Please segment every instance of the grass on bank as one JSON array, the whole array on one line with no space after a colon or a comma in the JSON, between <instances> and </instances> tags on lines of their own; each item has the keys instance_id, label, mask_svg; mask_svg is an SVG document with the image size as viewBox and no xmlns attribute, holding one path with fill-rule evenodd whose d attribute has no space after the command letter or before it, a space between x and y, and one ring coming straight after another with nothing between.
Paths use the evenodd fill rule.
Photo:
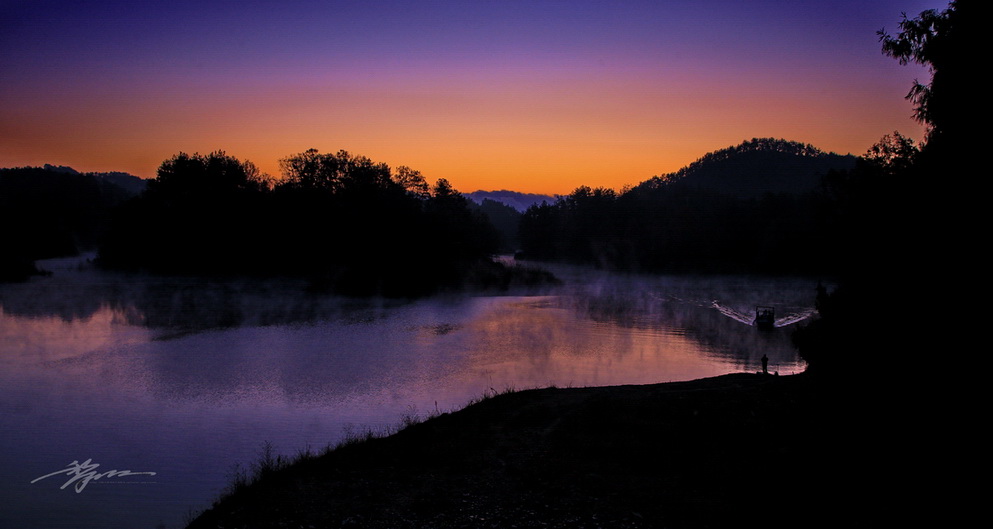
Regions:
<instances>
[{"instance_id":1,"label":"grass on bank","mask_svg":"<svg viewBox=\"0 0 993 529\"><path fill-rule=\"evenodd\" d=\"M224 499L238 494L251 486L268 478L277 472L290 467L328 456L336 451L378 439L389 437L421 423L452 412L441 412L435 404L435 410L423 417L412 407L401 415L397 424L378 430L372 428L356 431L352 425L345 425L343 437L335 443L331 443L316 451L310 446L303 447L293 456L278 454L275 445L270 441L264 441L257 455L257 459L244 466L237 463L231 470L228 484L221 493L219 498L212 503L216 508ZM498 396L518 392L513 386L509 386L501 391L491 388L480 395L469 400L463 408L467 408ZM188 524L195 519L194 515L189 517ZM553 384L548 388L556 388Z\"/></svg>"},{"instance_id":2,"label":"grass on bank","mask_svg":"<svg viewBox=\"0 0 993 529\"><path fill-rule=\"evenodd\" d=\"M875 455L862 450L880 427L834 411L839 388L803 374L784 376L736 374L687 382L591 388L550 388L488 393L462 410L432 415L424 420L411 413L389 432L362 432L316 454L305 451L291 461L263 452L242 484L189 524L189 529L225 527L383 527L406 528L491 527L658 527L689 528L741 526L814 527L825 521L858 528L856 511L871 513L866 489L881 482L857 477L864 467L876 471Z\"/></svg>"}]
</instances>

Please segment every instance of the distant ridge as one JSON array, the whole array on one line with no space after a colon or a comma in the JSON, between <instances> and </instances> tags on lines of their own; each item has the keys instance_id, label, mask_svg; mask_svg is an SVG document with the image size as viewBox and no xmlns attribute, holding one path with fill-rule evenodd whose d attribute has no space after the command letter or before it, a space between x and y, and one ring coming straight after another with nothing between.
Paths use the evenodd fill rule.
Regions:
<instances>
[{"instance_id":1,"label":"distant ridge","mask_svg":"<svg viewBox=\"0 0 993 529\"><path fill-rule=\"evenodd\" d=\"M138 195L146 189L147 180L141 178L124 172L99 172L97 173L86 173L100 180L117 186L123 189L131 195Z\"/></svg>"},{"instance_id":2,"label":"distant ridge","mask_svg":"<svg viewBox=\"0 0 993 529\"><path fill-rule=\"evenodd\" d=\"M46 165L42 167L0 168L0 225L7 227L4 236L4 249L0 258L0 280L23 280L32 274L40 273L32 263L39 259L74 255L94 249L107 229L111 210L145 190L145 181L136 176L120 172L98 173L82 173L66 166Z\"/></svg>"},{"instance_id":3,"label":"distant ridge","mask_svg":"<svg viewBox=\"0 0 993 529\"><path fill-rule=\"evenodd\" d=\"M96 172L82 173L68 166L59 166L48 164L44 164L43 169L50 172L89 176L98 181L113 185L118 187L125 191L129 196L134 196L139 194L144 191L147 181L139 177L125 172L116 171L106 172Z\"/></svg>"},{"instance_id":4,"label":"distant ridge","mask_svg":"<svg viewBox=\"0 0 993 529\"><path fill-rule=\"evenodd\" d=\"M522 212L532 205L540 204L544 201L550 204L555 202L558 197L550 195L525 193L506 190L486 191L478 190L464 195L477 204L482 204L484 199L488 199L505 204L513 208L519 212Z\"/></svg>"},{"instance_id":5,"label":"distant ridge","mask_svg":"<svg viewBox=\"0 0 993 529\"><path fill-rule=\"evenodd\" d=\"M666 187L687 187L718 192L745 198L757 198L769 193L799 194L814 190L820 184L820 177L832 170L844 170L853 168L857 158L851 154L843 155L825 152L809 144L772 138L753 138L740 144L706 154L678 171L653 177L638 185L636 189L645 190L660 189Z\"/></svg>"}]
</instances>

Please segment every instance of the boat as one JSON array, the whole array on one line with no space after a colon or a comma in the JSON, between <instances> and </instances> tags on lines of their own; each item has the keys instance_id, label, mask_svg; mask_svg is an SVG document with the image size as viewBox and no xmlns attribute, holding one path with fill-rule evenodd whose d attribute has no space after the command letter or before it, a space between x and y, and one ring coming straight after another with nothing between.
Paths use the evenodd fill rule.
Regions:
<instances>
[{"instance_id":1,"label":"boat","mask_svg":"<svg viewBox=\"0 0 993 529\"><path fill-rule=\"evenodd\" d=\"M775 326L775 312L774 307L768 306L756 306L754 324L757 328L765 330L773 329Z\"/></svg>"}]
</instances>

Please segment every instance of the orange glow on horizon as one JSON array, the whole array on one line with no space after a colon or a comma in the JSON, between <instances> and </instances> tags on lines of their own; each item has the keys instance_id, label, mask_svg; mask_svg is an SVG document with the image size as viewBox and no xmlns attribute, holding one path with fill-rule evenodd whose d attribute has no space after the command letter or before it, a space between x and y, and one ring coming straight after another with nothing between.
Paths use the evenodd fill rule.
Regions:
<instances>
[{"instance_id":1,"label":"orange glow on horizon","mask_svg":"<svg viewBox=\"0 0 993 529\"><path fill-rule=\"evenodd\" d=\"M838 43L832 35L806 35L785 52L771 45L768 35L742 42L731 33L714 35L742 45L740 49L715 50L705 34L685 33L671 41L654 41L658 32L646 30L637 45L609 39L587 42L568 30L557 53L537 47L487 49L488 41L465 55L425 47L401 61L406 44L375 51L353 46L343 58L331 54L320 62L283 65L281 55L238 63L236 53L209 68L165 61L166 67L135 67L127 63L80 63L72 86L52 85L49 69L17 81L0 91L0 167L52 164L70 166L80 171L124 171L150 179L161 162L178 153L224 151L278 177L278 160L314 147L325 153L343 150L394 166L405 165L421 171L430 182L444 177L459 191L506 189L529 193L565 194L582 185L617 189L677 170L705 154L758 136L805 142L828 152L861 154L884 135L896 130L918 140L923 129L911 119L911 105L903 99L916 72L880 54L872 32L859 30L857 54L842 45L831 54L818 55L822 42ZM703 16L697 33L712 31L713 20ZM773 28L791 28L773 18L765 22ZM755 27L741 33L752 38ZM778 38L797 38L792 31Z\"/></svg>"},{"instance_id":2,"label":"orange glow on horizon","mask_svg":"<svg viewBox=\"0 0 993 529\"><path fill-rule=\"evenodd\" d=\"M67 165L81 171L124 171L150 179L162 161L176 154L220 150L252 162L271 175L279 176L278 159L313 148L330 153L341 149L395 166L406 165L421 171L430 182L443 177L461 191L506 189L530 193L565 194L582 185L621 188L681 168L707 153L756 137L771 137L808 143L828 152L861 154L883 135L896 130L918 139L922 128L911 120L909 105L898 95L885 105L872 98L847 98L842 102L758 88L732 98L722 89L701 84L697 89L680 92L605 90L570 96L554 89L515 93L401 94L310 93L310 97L290 98L276 94L241 94L219 102L208 96L191 107L175 94L152 102L121 106L95 101L42 102L46 108L22 108L17 124L1 123L11 139L0 146L0 166Z\"/></svg>"}]
</instances>

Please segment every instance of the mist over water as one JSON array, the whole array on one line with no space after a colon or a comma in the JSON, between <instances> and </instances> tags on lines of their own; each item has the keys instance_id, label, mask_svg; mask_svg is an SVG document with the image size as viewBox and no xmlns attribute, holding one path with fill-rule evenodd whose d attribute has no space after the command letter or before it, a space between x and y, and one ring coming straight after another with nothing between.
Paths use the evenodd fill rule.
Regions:
<instances>
[{"instance_id":1,"label":"mist over water","mask_svg":"<svg viewBox=\"0 0 993 529\"><path fill-rule=\"evenodd\" d=\"M553 266L564 285L498 295L450 295L412 301L363 300L307 294L301 284L289 281L207 283L202 281L102 273L78 258L41 262L54 276L0 287L0 447L9 464L0 491L9 500L0 512L0 525L7 527L181 527L186 511L206 508L228 482L234 465L253 462L266 440L286 456L308 448L318 450L352 432L388 430L405 415L426 415L457 409L485 393L513 388L640 384L690 379L759 369L762 354L770 357L770 370L788 374L804 369L789 341L790 323L812 313L815 281L787 278L624 276L575 267ZM154 477L107 479L90 483L82 493L59 489L65 477L32 480L88 458L106 470L153 471ZM778 328L763 333L750 324L756 305L776 306Z\"/></svg>"}]
</instances>

